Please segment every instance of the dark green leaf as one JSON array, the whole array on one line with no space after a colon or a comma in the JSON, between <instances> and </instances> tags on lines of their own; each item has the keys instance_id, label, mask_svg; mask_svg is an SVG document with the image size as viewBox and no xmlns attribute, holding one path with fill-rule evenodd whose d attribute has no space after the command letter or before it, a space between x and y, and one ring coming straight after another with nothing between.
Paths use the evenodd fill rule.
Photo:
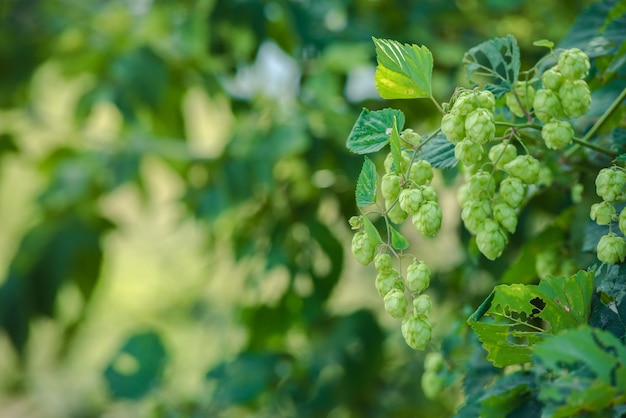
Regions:
<instances>
[{"instance_id":1,"label":"dark green leaf","mask_svg":"<svg viewBox=\"0 0 626 418\"><path fill-rule=\"evenodd\" d=\"M394 227L391 227L391 239L392 245L395 249L400 250L404 250L408 248L409 247L409 243L407 239Z\"/></svg>"},{"instance_id":2,"label":"dark green leaf","mask_svg":"<svg viewBox=\"0 0 626 418\"><path fill-rule=\"evenodd\" d=\"M463 62L465 66L467 79L474 86L483 86L487 89L493 92L496 97L500 97L512 89L515 82L517 80L520 68L520 52L516 40L511 34L503 38L495 38L482 43L477 46L472 48L464 55Z\"/></svg>"},{"instance_id":3,"label":"dark green leaf","mask_svg":"<svg viewBox=\"0 0 626 418\"><path fill-rule=\"evenodd\" d=\"M425 46L421 46L405 44L392 40L379 39L373 38L376 47L377 65L375 77L376 87L380 95L385 99L399 99L426 98L431 96L431 84L433 65L433 58L431 53Z\"/></svg>"},{"instance_id":4,"label":"dark green leaf","mask_svg":"<svg viewBox=\"0 0 626 418\"><path fill-rule=\"evenodd\" d=\"M454 149L455 147L453 143L447 140L446 136L441 132L439 132L422 147L420 151L421 153L421 158L429 162L433 167L441 169L447 169L455 167L458 162L454 155Z\"/></svg>"},{"instance_id":5,"label":"dark green leaf","mask_svg":"<svg viewBox=\"0 0 626 418\"><path fill-rule=\"evenodd\" d=\"M114 397L119 398L139 399L148 394L150 390L159 385L162 377L162 372L168 356L160 337L157 333L150 331L134 335L127 340L110 362L104 373L109 390Z\"/></svg>"},{"instance_id":6,"label":"dark green leaf","mask_svg":"<svg viewBox=\"0 0 626 418\"><path fill-rule=\"evenodd\" d=\"M361 112L350 133L347 140L346 147L352 152L359 154L366 154L375 152L383 148L387 143L389 139L389 135L395 123L398 129L402 131L404 124L404 114L399 110L388 108L382 110L372 111L365 109Z\"/></svg>"},{"instance_id":7,"label":"dark green leaf","mask_svg":"<svg viewBox=\"0 0 626 418\"><path fill-rule=\"evenodd\" d=\"M374 162L365 155L362 169L357 180L356 191L355 193L357 206L362 207L371 205L375 203L376 195L376 189L378 180L378 176Z\"/></svg>"}]
</instances>

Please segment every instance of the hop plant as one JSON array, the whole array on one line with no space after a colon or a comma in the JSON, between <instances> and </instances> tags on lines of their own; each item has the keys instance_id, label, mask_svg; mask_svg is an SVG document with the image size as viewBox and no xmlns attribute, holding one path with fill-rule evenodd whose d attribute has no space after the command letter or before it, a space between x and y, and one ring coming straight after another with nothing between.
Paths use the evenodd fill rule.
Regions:
<instances>
[{"instance_id":1,"label":"hop plant","mask_svg":"<svg viewBox=\"0 0 626 418\"><path fill-rule=\"evenodd\" d=\"M511 233L514 233L516 229L518 221L516 210L503 202L499 202L493 205L493 214L496 221L506 230Z\"/></svg>"},{"instance_id":2,"label":"hop plant","mask_svg":"<svg viewBox=\"0 0 626 418\"><path fill-rule=\"evenodd\" d=\"M540 169L540 163L537 159L530 155L521 155L511 161L504 166L504 170L513 176L518 178L527 184L532 184L538 181Z\"/></svg>"},{"instance_id":3,"label":"hop plant","mask_svg":"<svg viewBox=\"0 0 626 418\"><path fill-rule=\"evenodd\" d=\"M607 202L612 202L616 200L621 196L626 185L626 173L618 168L604 168L599 171L595 181L597 195Z\"/></svg>"},{"instance_id":4,"label":"hop plant","mask_svg":"<svg viewBox=\"0 0 626 418\"><path fill-rule=\"evenodd\" d=\"M416 183L418 185L425 185L430 183L433 178L434 174L431 164L427 161L422 159L417 161L411 166L409 174L409 179Z\"/></svg>"},{"instance_id":5,"label":"hop plant","mask_svg":"<svg viewBox=\"0 0 626 418\"><path fill-rule=\"evenodd\" d=\"M467 115L465 122L465 129L467 137L474 142L478 144L484 144L494 138L495 132L495 122L493 113L486 109L478 108Z\"/></svg>"},{"instance_id":6,"label":"hop plant","mask_svg":"<svg viewBox=\"0 0 626 418\"><path fill-rule=\"evenodd\" d=\"M392 289L383 298L385 311L395 318L403 318L406 314L408 304L407 299L403 291L396 289Z\"/></svg>"},{"instance_id":7,"label":"hop plant","mask_svg":"<svg viewBox=\"0 0 626 418\"><path fill-rule=\"evenodd\" d=\"M408 213L403 210L400 206L398 202L396 202L389 200L385 200L385 206L387 209L387 215L390 221L398 225L402 224L408 217Z\"/></svg>"},{"instance_id":8,"label":"hop plant","mask_svg":"<svg viewBox=\"0 0 626 418\"><path fill-rule=\"evenodd\" d=\"M587 76L590 68L590 64L589 57L584 52L577 48L573 48L564 51L558 58L558 62L557 65L560 72L566 79L573 80L581 79Z\"/></svg>"},{"instance_id":9,"label":"hop plant","mask_svg":"<svg viewBox=\"0 0 626 418\"><path fill-rule=\"evenodd\" d=\"M562 120L554 120L547 123L542 127L541 134L546 146L551 149L560 149L564 148L572 142L574 135L574 130L570 122Z\"/></svg>"},{"instance_id":10,"label":"hop plant","mask_svg":"<svg viewBox=\"0 0 626 418\"><path fill-rule=\"evenodd\" d=\"M414 146L418 145L421 141L421 135L413 130L414 129L406 128L408 129L404 129L400 135L401 140L402 140L408 144Z\"/></svg>"},{"instance_id":11,"label":"hop plant","mask_svg":"<svg viewBox=\"0 0 626 418\"><path fill-rule=\"evenodd\" d=\"M393 266L392 259L390 255L386 253L382 253L376 255L374 259L374 266L378 272L387 273L391 273L393 270Z\"/></svg>"},{"instance_id":12,"label":"hop plant","mask_svg":"<svg viewBox=\"0 0 626 418\"><path fill-rule=\"evenodd\" d=\"M492 113L495 111L495 97L491 91L487 90L482 90L475 93L475 96L478 102L479 107L487 110Z\"/></svg>"},{"instance_id":13,"label":"hop plant","mask_svg":"<svg viewBox=\"0 0 626 418\"><path fill-rule=\"evenodd\" d=\"M374 258L376 249L376 245L371 241L367 233L363 231L359 231L353 236L351 248L353 254L356 259L362 264L366 265L370 263Z\"/></svg>"},{"instance_id":14,"label":"hop plant","mask_svg":"<svg viewBox=\"0 0 626 418\"><path fill-rule=\"evenodd\" d=\"M459 115L464 117L466 116L477 108L479 104L477 99L473 91L463 90L458 96L454 102L452 109Z\"/></svg>"},{"instance_id":15,"label":"hop plant","mask_svg":"<svg viewBox=\"0 0 626 418\"><path fill-rule=\"evenodd\" d=\"M408 289L413 292L421 292L425 290L429 286L430 282L430 276L431 272L428 266L425 262L421 261L412 263L407 269L406 280Z\"/></svg>"},{"instance_id":16,"label":"hop plant","mask_svg":"<svg viewBox=\"0 0 626 418\"><path fill-rule=\"evenodd\" d=\"M514 86L513 90L506 93L505 98L506 104L513 114L519 117L523 117L525 113L524 109L529 110L533 103L535 92L534 87L529 83L521 81L517 81Z\"/></svg>"},{"instance_id":17,"label":"hop plant","mask_svg":"<svg viewBox=\"0 0 626 418\"><path fill-rule=\"evenodd\" d=\"M496 168L502 168L508 163L514 159L517 155L517 149L513 144L507 143L502 142L497 144L490 148L488 155L490 160Z\"/></svg>"},{"instance_id":18,"label":"hop plant","mask_svg":"<svg viewBox=\"0 0 626 418\"><path fill-rule=\"evenodd\" d=\"M422 294L417 297L412 302L415 315L423 315L428 316L432 309L432 303L430 297L426 294Z\"/></svg>"},{"instance_id":19,"label":"hop plant","mask_svg":"<svg viewBox=\"0 0 626 418\"><path fill-rule=\"evenodd\" d=\"M445 382L443 378L439 376L436 372L426 370L421 377L421 387L423 391L425 396L429 399L436 399L443 390L445 386Z\"/></svg>"},{"instance_id":20,"label":"hop plant","mask_svg":"<svg viewBox=\"0 0 626 418\"><path fill-rule=\"evenodd\" d=\"M540 89L536 91L533 103L533 107L535 115L540 121L545 123L549 122L554 118L559 118L563 116L563 109L558 95L553 91L549 89Z\"/></svg>"},{"instance_id":21,"label":"hop plant","mask_svg":"<svg viewBox=\"0 0 626 418\"><path fill-rule=\"evenodd\" d=\"M429 237L435 236L441 227L442 217L442 212L437 202L427 201L422 204L417 212L412 217L412 222L417 231L423 235Z\"/></svg>"},{"instance_id":22,"label":"hop plant","mask_svg":"<svg viewBox=\"0 0 626 418\"><path fill-rule=\"evenodd\" d=\"M465 138L465 122L464 118L457 112L450 112L443 116L440 124L441 130L449 141L455 144Z\"/></svg>"},{"instance_id":23,"label":"hop plant","mask_svg":"<svg viewBox=\"0 0 626 418\"><path fill-rule=\"evenodd\" d=\"M626 257L626 241L621 237L613 233L610 233L601 237L597 246L597 257L601 262L609 264L615 264L623 262Z\"/></svg>"},{"instance_id":24,"label":"hop plant","mask_svg":"<svg viewBox=\"0 0 626 418\"><path fill-rule=\"evenodd\" d=\"M403 211L404 211L408 214L415 214L419 209L424 200L422 193L419 189L405 189L400 192L399 198L399 204Z\"/></svg>"},{"instance_id":25,"label":"hop plant","mask_svg":"<svg viewBox=\"0 0 626 418\"><path fill-rule=\"evenodd\" d=\"M576 118L584 115L589 112L591 101L591 97L589 88L587 84L584 80L565 80L562 84L559 89L558 95L562 105L564 112L567 117Z\"/></svg>"},{"instance_id":26,"label":"hop plant","mask_svg":"<svg viewBox=\"0 0 626 418\"><path fill-rule=\"evenodd\" d=\"M626 209L622 209L620 212L618 219L618 226L621 232L626 235Z\"/></svg>"},{"instance_id":27,"label":"hop plant","mask_svg":"<svg viewBox=\"0 0 626 418\"><path fill-rule=\"evenodd\" d=\"M471 166L477 163L482 159L484 152L483 146L475 142L468 138L467 138L455 144L454 153L455 157L466 165Z\"/></svg>"},{"instance_id":28,"label":"hop plant","mask_svg":"<svg viewBox=\"0 0 626 418\"><path fill-rule=\"evenodd\" d=\"M525 187L522 181L518 177L510 176L501 181L498 193L500 199L509 206L514 208L518 208L522 202L525 196Z\"/></svg>"},{"instance_id":29,"label":"hop plant","mask_svg":"<svg viewBox=\"0 0 626 418\"><path fill-rule=\"evenodd\" d=\"M382 195L385 199L389 201L393 201L398 198L401 190L401 178L399 174L393 173L388 173L382 176L381 183L381 191Z\"/></svg>"},{"instance_id":30,"label":"hop plant","mask_svg":"<svg viewBox=\"0 0 626 418\"><path fill-rule=\"evenodd\" d=\"M559 264L558 255L556 251L552 248L542 251L538 253L535 262L535 269L539 278L544 278L550 275L554 275L558 270Z\"/></svg>"},{"instance_id":31,"label":"hop plant","mask_svg":"<svg viewBox=\"0 0 626 418\"><path fill-rule=\"evenodd\" d=\"M427 354L424 359L424 364L423 366L426 371L434 372L438 372L442 370L444 365L444 358L441 352L434 351Z\"/></svg>"},{"instance_id":32,"label":"hop plant","mask_svg":"<svg viewBox=\"0 0 626 418\"><path fill-rule=\"evenodd\" d=\"M480 200L475 200L467 202L463 207L461 214L461 217L467 230L472 234L476 234L481 230L485 219L491 216L491 206L489 201L485 199Z\"/></svg>"},{"instance_id":33,"label":"hop plant","mask_svg":"<svg viewBox=\"0 0 626 418\"><path fill-rule=\"evenodd\" d=\"M590 216L591 220L595 221L599 225L609 225L613 220L616 216L616 212L615 208L613 204L609 202L603 201L603 202L592 204L590 211Z\"/></svg>"},{"instance_id":34,"label":"hop plant","mask_svg":"<svg viewBox=\"0 0 626 418\"><path fill-rule=\"evenodd\" d=\"M485 171L478 171L469 178L468 185L468 198L471 200L477 200L489 198L494 195L496 186L491 174Z\"/></svg>"},{"instance_id":35,"label":"hop plant","mask_svg":"<svg viewBox=\"0 0 626 418\"><path fill-rule=\"evenodd\" d=\"M375 281L375 285L376 289L380 296L384 298L387 293L394 289L404 291L404 285L401 277L399 273L396 269L392 269L389 271L379 271L376 277Z\"/></svg>"},{"instance_id":36,"label":"hop plant","mask_svg":"<svg viewBox=\"0 0 626 418\"><path fill-rule=\"evenodd\" d=\"M541 77L542 83L544 87L549 89L557 93L562 84L564 79L563 75L559 72L557 68L553 67L544 72Z\"/></svg>"},{"instance_id":37,"label":"hop plant","mask_svg":"<svg viewBox=\"0 0 626 418\"><path fill-rule=\"evenodd\" d=\"M505 234L497 222L491 219L485 219L482 229L476 234L476 243L481 253L488 259L493 261L501 255L506 245L507 239Z\"/></svg>"},{"instance_id":38,"label":"hop plant","mask_svg":"<svg viewBox=\"0 0 626 418\"><path fill-rule=\"evenodd\" d=\"M409 346L416 350L422 350L426 348L431 339L432 333L432 327L426 316L422 315L409 315L402 320L401 331L404 339Z\"/></svg>"},{"instance_id":39,"label":"hop plant","mask_svg":"<svg viewBox=\"0 0 626 418\"><path fill-rule=\"evenodd\" d=\"M427 202L433 202L437 203L438 201L438 196L436 191L434 187L430 186L423 186L420 188L424 201Z\"/></svg>"}]
</instances>

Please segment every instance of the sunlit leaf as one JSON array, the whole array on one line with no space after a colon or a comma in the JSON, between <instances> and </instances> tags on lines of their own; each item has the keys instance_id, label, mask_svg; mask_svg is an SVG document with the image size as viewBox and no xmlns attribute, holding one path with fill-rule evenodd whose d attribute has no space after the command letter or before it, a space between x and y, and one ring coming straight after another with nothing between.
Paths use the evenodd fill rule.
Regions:
<instances>
[{"instance_id":1,"label":"sunlit leaf","mask_svg":"<svg viewBox=\"0 0 626 418\"><path fill-rule=\"evenodd\" d=\"M360 173L357 182L355 196L356 194L356 202L359 207L364 207L375 203L376 193L376 188L378 180L378 176L375 165L371 159L366 156Z\"/></svg>"},{"instance_id":2,"label":"sunlit leaf","mask_svg":"<svg viewBox=\"0 0 626 418\"><path fill-rule=\"evenodd\" d=\"M539 40L532 43L534 44L532 45L540 47L545 47L551 49L554 47L554 42L544 39Z\"/></svg>"},{"instance_id":3,"label":"sunlit leaf","mask_svg":"<svg viewBox=\"0 0 626 418\"><path fill-rule=\"evenodd\" d=\"M431 97L431 84L433 65L433 59L432 54L428 48L424 46L410 45L391 40L373 38L376 47L377 65L375 77L376 88L383 99L401 99L422 98Z\"/></svg>"},{"instance_id":4,"label":"sunlit leaf","mask_svg":"<svg viewBox=\"0 0 626 418\"><path fill-rule=\"evenodd\" d=\"M366 154L375 152L383 148L387 143L389 139L389 135L395 123L398 130L402 130L404 125L404 115L400 110L388 108L383 110L371 111L367 109L363 109L352 129L347 139L346 146L350 151L359 154Z\"/></svg>"},{"instance_id":5,"label":"sunlit leaf","mask_svg":"<svg viewBox=\"0 0 626 418\"><path fill-rule=\"evenodd\" d=\"M480 44L472 48L464 55L463 62L465 66L467 79L474 86L481 86L493 92L496 97L500 97L512 89L515 82L517 80L520 68L520 52L516 40L511 34L503 38L495 38Z\"/></svg>"}]
</instances>

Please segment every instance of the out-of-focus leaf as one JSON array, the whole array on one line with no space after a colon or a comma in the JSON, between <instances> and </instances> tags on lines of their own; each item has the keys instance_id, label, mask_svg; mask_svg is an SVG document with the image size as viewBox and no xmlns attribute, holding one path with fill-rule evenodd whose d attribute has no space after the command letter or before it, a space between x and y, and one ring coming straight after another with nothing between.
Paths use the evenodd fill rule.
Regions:
<instances>
[{"instance_id":1,"label":"out-of-focus leaf","mask_svg":"<svg viewBox=\"0 0 626 418\"><path fill-rule=\"evenodd\" d=\"M372 111L365 109L361 112L348 137L346 145L348 149L352 152L360 154L366 154L375 152L381 149L387 144L391 130L395 124L398 130L402 130L404 125L404 114L399 110L388 108L383 110Z\"/></svg>"},{"instance_id":2,"label":"out-of-focus leaf","mask_svg":"<svg viewBox=\"0 0 626 418\"><path fill-rule=\"evenodd\" d=\"M429 162L433 167L441 169L447 169L455 167L458 162L454 155L454 144L447 140L446 136L440 131L421 148L421 158Z\"/></svg>"},{"instance_id":3,"label":"out-of-focus leaf","mask_svg":"<svg viewBox=\"0 0 626 418\"><path fill-rule=\"evenodd\" d=\"M474 86L482 86L491 91L497 98L502 96L513 88L513 84L517 80L520 68L520 52L516 40L513 36L509 35L507 37L491 39L472 48L464 55L463 62L465 66L467 79Z\"/></svg>"},{"instance_id":4,"label":"out-of-focus leaf","mask_svg":"<svg viewBox=\"0 0 626 418\"><path fill-rule=\"evenodd\" d=\"M168 358L167 351L158 333L151 331L134 334L129 338L114 356L104 372L104 376L111 394L117 398L139 399L146 395L161 382L164 366Z\"/></svg>"},{"instance_id":5,"label":"out-of-focus leaf","mask_svg":"<svg viewBox=\"0 0 626 418\"><path fill-rule=\"evenodd\" d=\"M362 207L368 206L375 203L376 195L376 189L378 180L378 176L374 162L365 155L363 166L358 178L355 193L357 206Z\"/></svg>"},{"instance_id":6,"label":"out-of-focus leaf","mask_svg":"<svg viewBox=\"0 0 626 418\"><path fill-rule=\"evenodd\" d=\"M377 65L375 77L376 88L383 99L399 99L426 98L431 96L431 85L433 65L433 59L432 54L428 48L424 46L410 45L391 40L373 38L376 47Z\"/></svg>"}]
</instances>

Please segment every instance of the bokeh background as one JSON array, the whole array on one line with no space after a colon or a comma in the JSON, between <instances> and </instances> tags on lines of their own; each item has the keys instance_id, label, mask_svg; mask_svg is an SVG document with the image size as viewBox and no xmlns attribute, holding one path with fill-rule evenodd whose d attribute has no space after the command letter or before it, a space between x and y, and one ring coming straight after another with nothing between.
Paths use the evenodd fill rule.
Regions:
<instances>
[{"instance_id":1,"label":"bokeh background","mask_svg":"<svg viewBox=\"0 0 626 418\"><path fill-rule=\"evenodd\" d=\"M381 101L373 85L375 58L372 36L428 46L435 58L434 96L445 102L457 85L466 85L461 63L465 50L492 37L514 34L520 46L525 69L546 52L531 43L539 39L561 40L589 1L457 0L197 0L2 0L0 12L0 417L446 417L463 401L453 384L438 401L424 398L420 385L423 355L405 346L397 323L385 314L373 284L375 272L351 259L348 218L355 213L354 188L363 157L348 154L344 143L361 109L401 108L412 128L425 134L438 126L439 117L429 101ZM434 302L434 346L452 331L463 337L463 319L490 291L496 279L477 257L467 256L452 187L441 190L445 221L439 237L427 241L407 232L416 253L436 270L431 286ZM454 176L441 175L436 182L450 185Z\"/></svg>"}]
</instances>

